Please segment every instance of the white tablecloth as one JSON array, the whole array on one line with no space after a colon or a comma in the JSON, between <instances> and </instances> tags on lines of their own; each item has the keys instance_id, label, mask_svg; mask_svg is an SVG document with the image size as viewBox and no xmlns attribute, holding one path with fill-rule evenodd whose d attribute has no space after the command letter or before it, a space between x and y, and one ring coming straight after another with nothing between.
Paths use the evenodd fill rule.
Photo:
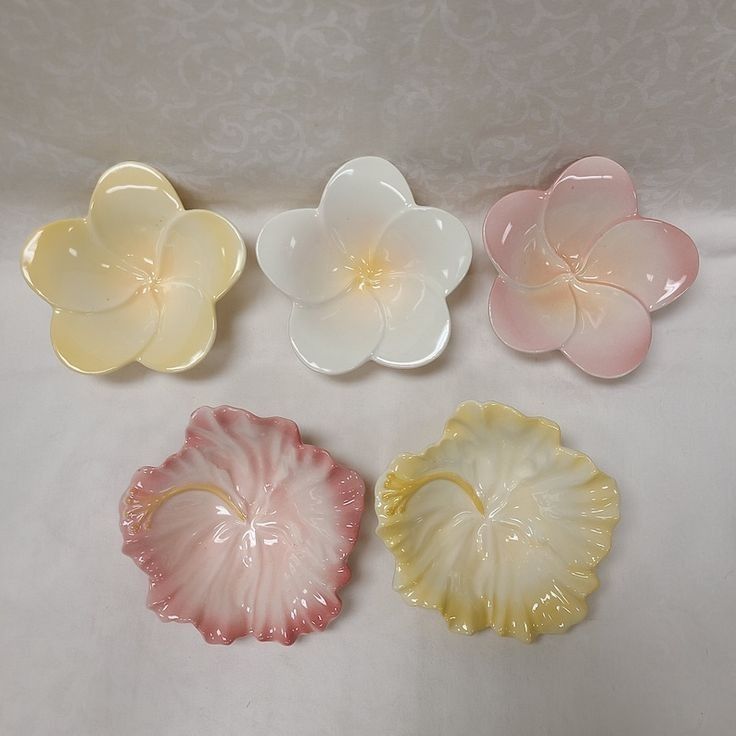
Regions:
<instances>
[{"instance_id":1,"label":"white tablecloth","mask_svg":"<svg viewBox=\"0 0 736 736\"><path fill-rule=\"evenodd\" d=\"M460 2L439 1L146 0L105 3L88 0L4 0L0 5L0 241L3 348L0 354L2 503L0 517L0 732L4 734L389 734L396 736L435 734L726 734L736 721L734 428L736 336L736 140L734 135L736 12L730 0ZM486 632L469 637L450 634L438 613L410 607L391 588L393 560L376 536L370 497L340 617L324 633L304 637L290 648L244 639L229 647L206 646L193 626L163 625L145 607L146 578L120 551L118 500L137 466L158 463L180 446L189 413L199 405L227 403L295 419L306 437L361 473L370 487L393 455L434 442L455 405L468 398L500 401L559 422L567 445L587 453L619 482L622 518L587 619L568 633L527 645ZM188 207L205 206L229 216L245 235L250 257L243 278L218 306L219 338L206 362L183 375L159 375L135 365L103 378L78 375L58 363L48 343L49 308L22 282L17 257L26 237L44 221L84 214L92 185L106 166L126 158L147 161L171 177ZM701 273L690 293L654 317L654 343L642 368L612 383L589 378L559 355L531 358L505 348L490 331L485 305L493 273L479 240L481 218L488 204L513 187L547 185L561 166L589 152L611 156L628 168L638 185L642 213L671 221L691 234L702 252ZM449 298L454 332L445 355L427 368L404 372L369 365L345 377L331 378L307 371L292 352L286 332L289 303L257 269L252 245L265 218L280 209L315 205L327 176L343 161L369 152L390 158L405 172L419 202L446 207L464 219L475 241L475 259L465 283Z\"/></svg>"}]
</instances>

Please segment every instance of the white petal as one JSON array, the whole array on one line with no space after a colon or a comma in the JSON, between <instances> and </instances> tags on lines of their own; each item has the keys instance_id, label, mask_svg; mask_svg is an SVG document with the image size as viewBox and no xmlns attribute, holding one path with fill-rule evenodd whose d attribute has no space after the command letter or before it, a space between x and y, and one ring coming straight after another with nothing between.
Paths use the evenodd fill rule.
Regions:
<instances>
[{"instance_id":1,"label":"white petal","mask_svg":"<svg viewBox=\"0 0 736 736\"><path fill-rule=\"evenodd\" d=\"M361 289L353 289L321 305L308 305L294 304L291 315L289 329L291 341L297 353L305 364L317 371L333 374L344 373L360 366L370 358L380 341L384 330L384 319L381 307L371 294Z\"/></svg>"},{"instance_id":2,"label":"white petal","mask_svg":"<svg viewBox=\"0 0 736 736\"><path fill-rule=\"evenodd\" d=\"M387 281L373 292L384 307L386 318L385 332L373 357L376 362L393 367L418 367L435 359L446 347L450 333L450 315L444 298L434 287L415 277L397 277Z\"/></svg>"},{"instance_id":3,"label":"white petal","mask_svg":"<svg viewBox=\"0 0 736 736\"><path fill-rule=\"evenodd\" d=\"M353 279L354 273L347 268L347 256L326 232L319 211L312 209L298 209L280 213L268 221L259 234L256 250L259 266L274 285L294 300L309 303L320 303L328 300L345 290Z\"/></svg>"},{"instance_id":4,"label":"white petal","mask_svg":"<svg viewBox=\"0 0 736 736\"><path fill-rule=\"evenodd\" d=\"M378 244L380 237L391 220L400 212L414 202L411 192L403 176L393 164L379 157L365 157L355 159L343 165L331 178L325 188L319 208L326 230L349 255L359 260L368 260Z\"/></svg>"},{"instance_id":5,"label":"white petal","mask_svg":"<svg viewBox=\"0 0 736 736\"><path fill-rule=\"evenodd\" d=\"M450 293L466 275L472 258L472 244L468 231L457 218L440 209L425 207L412 207L403 211L392 220L382 235L375 258L377 263L385 263L392 272L405 272L430 280L436 284L445 295Z\"/></svg>"}]
</instances>

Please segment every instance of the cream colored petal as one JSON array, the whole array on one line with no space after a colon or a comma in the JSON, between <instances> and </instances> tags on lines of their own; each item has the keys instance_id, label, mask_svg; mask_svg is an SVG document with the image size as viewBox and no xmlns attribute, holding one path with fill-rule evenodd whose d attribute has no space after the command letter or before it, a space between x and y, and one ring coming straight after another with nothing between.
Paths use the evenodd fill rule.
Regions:
<instances>
[{"instance_id":1,"label":"cream colored petal","mask_svg":"<svg viewBox=\"0 0 736 736\"><path fill-rule=\"evenodd\" d=\"M203 359L210 349L216 334L216 321L213 301L198 289L187 284L167 283L156 287L156 296L159 302L161 315L159 324L155 334L140 356L139 361L148 367L158 371L177 372L191 367Z\"/></svg>"},{"instance_id":2,"label":"cream colored petal","mask_svg":"<svg viewBox=\"0 0 736 736\"><path fill-rule=\"evenodd\" d=\"M102 243L132 268L144 273L152 273L156 262L156 248L160 233L171 219L183 209L178 196L169 181L161 174L147 165L133 162L125 162L112 167L102 175L96 186L90 203L89 220L93 230Z\"/></svg>"},{"instance_id":3,"label":"cream colored petal","mask_svg":"<svg viewBox=\"0 0 736 736\"><path fill-rule=\"evenodd\" d=\"M242 238L236 228L227 220L216 213L205 210L188 210L178 215L171 221L161 237L160 250L157 272L161 279L187 283L198 288L207 296L217 299L227 291L237 279L243 270L246 258L246 251Z\"/></svg>"},{"instance_id":4,"label":"cream colored petal","mask_svg":"<svg viewBox=\"0 0 736 736\"><path fill-rule=\"evenodd\" d=\"M319 212L314 209L297 209L280 213L266 223L259 234L256 249L259 266L274 285L296 301L312 304L323 303L343 292L355 278L354 272L348 268L348 258L333 239L328 236Z\"/></svg>"},{"instance_id":5,"label":"cream colored petal","mask_svg":"<svg viewBox=\"0 0 736 736\"><path fill-rule=\"evenodd\" d=\"M116 307L129 299L142 284L131 271L124 268L120 259L99 244L85 221L81 218L56 221L40 229L29 241L23 251L21 264L24 276L31 287L48 302L58 309L82 312L96 312Z\"/></svg>"},{"instance_id":6,"label":"cream colored petal","mask_svg":"<svg viewBox=\"0 0 736 736\"><path fill-rule=\"evenodd\" d=\"M55 310L51 324L51 337L54 348L63 362L73 369L85 373L107 373L135 360L151 338L157 328L159 317L158 307L150 291L144 291L132 297L128 302L108 311L96 313L84 313Z\"/></svg>"},{"instance_id":7,"label":"cream colored petal","mask_svg":"<svg viewBox=\"0 0 736 736\"><path fill-rule=\"evenodd\" d=\"M450 334L450 316L444 297L433 283L429 285L419 278L404 276L385 280L380 286L371 291L383 306L386 319L384 334L372 357L375 361L384 365L409 368L427 364L441 354L447 344Z\"/></svg>"},{"instance_id":8,"label":"cream colored petal","mask_svg":"<svg viewBox=\"0 0 736 736\"><path fill-rule=\"evenodd\" d=\"M332 176L325 188L319 208L326 230L347 254L359 260L368 258L378 244L379 239L389 223L396 215L414 202L411 192L404 177L393 164L379 157L362 157L347 162Z\"/></svg>"}]
</instances>

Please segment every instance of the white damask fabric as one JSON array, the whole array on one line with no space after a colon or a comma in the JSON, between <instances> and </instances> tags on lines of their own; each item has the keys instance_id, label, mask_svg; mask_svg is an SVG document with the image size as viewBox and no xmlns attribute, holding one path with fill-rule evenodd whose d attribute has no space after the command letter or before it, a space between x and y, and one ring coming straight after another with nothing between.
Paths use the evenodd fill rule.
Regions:
<instances>
[{"instance_id":1,"label":"white damask fabric","mask_svg":"<svg viewBox=\"0 0 736 736\"><path fill-rule=\"evenodd\" d=\"M0 301L3 339L0 354L0 465L3 481L0 520L0 734L40 735L260 734L428 736L434 734L588 736L722 734L733 732L736 655L733 448L736 342L736 6L733 0L0 0ZM192 626L164 625L145 607L146 579L119 550L118 501L138 466L159 464L180 446L190 412L220 403L296 420L306 438L364 476L369 492L342 613L327 630L286 648L246 640L223 649L206 646ZM560 423L564 443L587 454L618 482L622 514L586 620L562 636L547 636L530 646L486 632L467 637L449 633L439 613L411 607L390 587L394 560L376 536L370 489L398 452L417 453L436 439L456 406L467 399L501 402ZM588 377L559 355L531 357L506 348L489 328L487 302L494 272L481 243L481 220L489 205L514 188L547 188L566 164L588 154L608 155L632 173L643 215L665 219L689 233L701 252L700 274L686 295L655 317L655 340L643 365L624 379L607 383ZM84 215L96 179L110 166L125 159L150 163L169 177L187 208L203 207L224 214L241 230L249 252L243 276L217 305L218 337L205 361L181 375L161 375L134 365L105 377L80 376L61 365L49 345L49 307L25 285L17 262L28 235L47 222ZM294 355L287 333L290 304L257 267L254 248L259 229L275 212L316 205L330 175L347 160L367 155L388 157L404 174L418 203L447 209L469 229L475 251L469 273L448 299L453 331L444 354L428 366L402 372L371 363L338 378L311 372Z\"/></svg>"}]
</instances>

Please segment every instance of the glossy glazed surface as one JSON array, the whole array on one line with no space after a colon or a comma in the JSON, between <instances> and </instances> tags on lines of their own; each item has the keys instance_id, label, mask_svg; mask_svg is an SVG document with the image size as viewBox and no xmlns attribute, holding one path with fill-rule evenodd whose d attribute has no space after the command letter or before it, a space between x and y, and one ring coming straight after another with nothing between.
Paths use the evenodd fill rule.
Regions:
<instances>
[{"instance_id":1,"label":"glossy glazed surface","mask_svg":"<svg viewBox=\"0 0 736 736\"><path fill-rule=\"evenodd\" d=\"M165 177L145 164L126 162L112 167L102 175L94 190L87 217L52 222L33 235L22 252L22 271L29 285L53 307L51 338L54 349L65 364L82 373L107 373L135 360L157 371L183 371L204 359L216 335L215 302L232 286L244 268L246 253L241 236L229 222L217 214L203 210L185 211L174 189Z\"/></svg>"},{"instance_id":2,"label":"glossy glazed surface","mask_svg":"<svg viewBox=\"0 0 736 736\"><path fill-rule=\"evenodd\" d=\"M699 257L692 240L682 231L667 223L639 216L635 189L627 172L615 162L601 157L591 157L579 160L567 168L548 191L527 190L510 193L490 208L484 224L484 243L498 273L488 301L492 326L499 338L513 349L535 353L558 349L586 373L603 378L618 378L637 368L648 352L652 330L649 313L671 303L689 287L698 273Z\"/></svg>"},{"instance_id":3,"label":"glossy glazed surface","mask_svg":"<svg viewBox=\"0 0 736 736\"><path fill-rule=\"evenodd\" d=\"M399 455L376 484L377 533L397 559L393 586L412 604L440 610L452 631L468 634L490 626L498 633L531 642L538 634L561 632L586 617L586 596L599 585L594 569L610 548L612 531L619 517L616 483L594 465L587 456L561 446L559 426L544 418L530 418L503 404L465 402L447 423L441 440L418 455Z\"/></svg>"},{"instance_id":4,"label":"glossy glazed surface","mask_svg":"<svg viewBox=\"0 0 736 736\"><path fill-rule=\"evenodd\" d=\"M148 606L165 621L192 622L209 643L227 644L251 633L258 639L291 644L299 635L324 629L339 613L342 605L336 591L347 583L351 574L346 560L357 539L363 506L364 485L357 473L334 462L326 450L303 444L296 424L280 417L260 418L244 410L225 406L214 409L202 407L191 416L184 447L160 466L140 468L122 499L120 509L123 549L150 578Z\"/></svg>"},{"instance_id":5,"label":"glossy glazed surface","mask_svg":"<svg viewBox=\"0 0 736 736\"><path fill-rule=\"evenodd\" d=\"M446 346L450 333L450 318L445 298L459 284L469 267L473 250L468 232L458 219L440 209L416 206L406 180L390 162L376 157L362 157L346 163L328 181L318 208L286 211L268 221L258 237L257 250L259 265L271 281L294 301L288 328L292 345L304 364L317 371L334 374L350 371L371 359L386 366L405 368L421 366L435 359Z\"/></svg>"}]
</instances>

